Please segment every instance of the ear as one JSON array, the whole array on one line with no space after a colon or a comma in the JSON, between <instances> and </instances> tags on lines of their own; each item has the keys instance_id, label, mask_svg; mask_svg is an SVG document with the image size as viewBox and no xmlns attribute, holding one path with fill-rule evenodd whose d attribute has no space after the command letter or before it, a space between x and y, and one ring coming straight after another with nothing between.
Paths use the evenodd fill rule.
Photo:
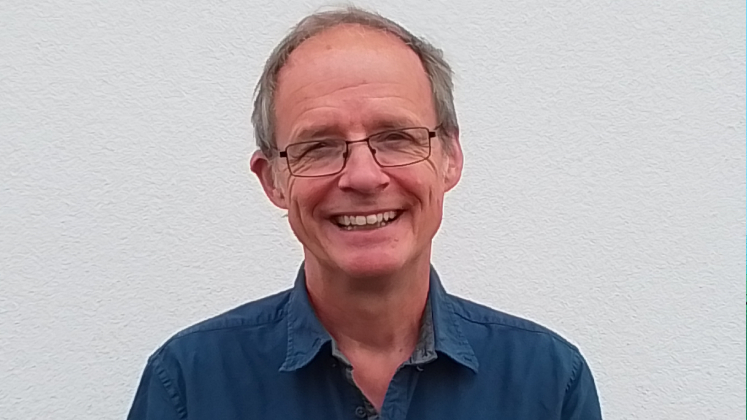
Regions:
<instances>
[{"instance_id":1,"label":"ear","mask_svg":"<svg viewBox=\"0 0 747 420\"><path fill-rule=\"evenodd\" d=\"M445 191L448 191L454 188L458 183L461 178L463 163L463 155L459 139L459 133L456 129L454 133L447 134L448 137L444 139L448 143L449 147L443 147L443 152L445 156L444 175Z\"/></svg>"},{"instance_id":2,"label":"ear","mask_svg":"<svg viewBox=\"0 0 747 420\"><path fill-rule=\"evenodd\" d=\"M262 186L265 193L272 203L284 210L288 209L285 193L280 187L272 164L268 158L261 151L257 150L253 154L250 159L249 165L251 170L258 178Z\"/></svg>"}]
</instances>

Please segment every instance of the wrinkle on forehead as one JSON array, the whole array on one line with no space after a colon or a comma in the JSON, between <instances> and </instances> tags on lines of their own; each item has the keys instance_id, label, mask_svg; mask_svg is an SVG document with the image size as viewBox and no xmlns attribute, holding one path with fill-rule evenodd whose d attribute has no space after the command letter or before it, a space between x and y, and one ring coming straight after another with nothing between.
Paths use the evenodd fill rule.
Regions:
<instances>
[{"instance_id":1,"label":"wrinkle on forehead","mask_svg":"<svg viewBox=\"0 0 747 420\"><path fill-rule=\"evenodd\" d=\"M422 125L424 119L422 113L415 112L421 108L418 103L401 97L386 95L367 95L365 99L358 98L354 93L350 98L338 98L334 95L309 99L295 103L294 112L294 118L297 122L290 131L289 135L293 138L308 136L300 134L312 127L327 127L331 129L337 127L336 132L341 133L345 131L342 127L351 127L361 129L366 132L379 129L412 127Z\"/></svg>"},{"instance_id":2,"label":"wrinkle on forehead","mask_svg":"<svg viewBox=\"0 0 747 420\"><path fill-rule=\"evenodd\" d=\"M382 119L376 113L394 110L410 119L422 120L435 118L430 82L417 54L395 36L381 31L356 25L340 25L319 34L305 41L291 54L288 61L278 74L278 88L276 92L276 113L278 125L278 138L286 137L292 132L298 132L301 125L306 126L321 116L337 120L354 119L370 115L374 119Z\"/></svg>"},{"instance_id":3,"label":"wrinkle on forehead","mask_svg":"<svg viewBox=\"0 0 747 420\"><path fill-rule=\"evenodd\" d=\"M371 43L349 44L348 40L332 49L317 49L312 45L305 48L300 47L290 55L292 59L279 72L276 96L294 96L313 89L317 95L327 90L327 86L336 90L354 89L364 85L404 85L413 86L425 93L430 94L430 82L419 58L415 53L398 40L393 40L388 37L380 40L372 46Z\"/></svg>"}]
</instances>

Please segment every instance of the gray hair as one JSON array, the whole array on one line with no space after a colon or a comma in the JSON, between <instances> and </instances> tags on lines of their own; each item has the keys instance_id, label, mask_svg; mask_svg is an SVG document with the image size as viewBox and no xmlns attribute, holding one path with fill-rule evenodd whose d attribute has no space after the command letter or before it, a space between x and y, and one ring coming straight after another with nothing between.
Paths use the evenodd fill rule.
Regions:
<instances>
[{"instance_id":1,"label":"gray hair","mask_svg":"<svg viewBox=\"0 0 747 420\"><path fill-rule=\"evenodd\" d=\"M458 134L458 124L453 101L453 93L452 70L443 57L443 52L421 38L415 36L398 24L376 13L352 6L315 13L304 18L290 31L274 49L266 62L264 69L255 89L254 107L251 118L254 128L257 147L268 157L273 155L276 149L275 126L275 108L274 97L277 86L278 74L292 52L304 41L328 29L345 24L355 24L383 31L395 35L418 55L430 81L434 105L441 131L449 137ZM451 142L445 139L444 144L447 148L451 146Z\"/></svg>"}]
</instances>

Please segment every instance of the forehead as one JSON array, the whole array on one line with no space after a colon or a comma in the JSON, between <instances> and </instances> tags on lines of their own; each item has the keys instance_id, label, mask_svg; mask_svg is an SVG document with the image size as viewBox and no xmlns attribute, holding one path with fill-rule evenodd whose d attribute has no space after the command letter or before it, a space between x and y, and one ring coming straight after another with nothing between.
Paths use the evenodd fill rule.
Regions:
<instances>
[{"instance_id":1,"label":"forehead","mask_svg":"<svg viewBox=\"0 0 747 420\"><path fill-rule=\"evenodd\" d=\"M341 25L325 31L305 41L291 53L284 67L280 70L275 98L276 134L279 145L287 139L311 126L333 129L374 129L379 125L397 125L406 121L416 125L430 125L436 122L429 79L417 54L394 35L381 31L356 25Z\"/></svg>"}]
</instances>

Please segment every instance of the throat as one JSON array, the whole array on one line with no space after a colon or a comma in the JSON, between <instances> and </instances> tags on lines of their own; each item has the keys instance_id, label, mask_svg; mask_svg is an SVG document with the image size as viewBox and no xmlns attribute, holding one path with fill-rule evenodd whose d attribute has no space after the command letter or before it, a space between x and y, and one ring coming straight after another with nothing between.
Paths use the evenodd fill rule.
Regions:
<instances>
[{"instance_id":1,"label":"throat","mask_svg":"<svg viewBox=\"0 0 747 420\"><path fill-rule=\"evenodd\" d=\"M353 368L353 380L355 384L376 409L376 411L380 413L384 402L386 393L392 379L399 367L405 361L395 361L387 363L375 362L360 360L351 361Z\"/></svg>"}]
</instances>

